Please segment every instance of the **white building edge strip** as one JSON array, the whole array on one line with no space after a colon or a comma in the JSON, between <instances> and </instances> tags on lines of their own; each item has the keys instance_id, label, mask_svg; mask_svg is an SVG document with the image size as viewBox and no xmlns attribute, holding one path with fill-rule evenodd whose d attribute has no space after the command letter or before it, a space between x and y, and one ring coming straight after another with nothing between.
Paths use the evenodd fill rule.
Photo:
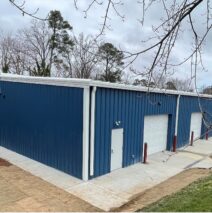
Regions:
<instances>
[{"instance_id":1,"label":"white building edge strip","mask_svg":"<svg viewBox=\"0 0 212 213\"><path fill-rule=\"evenodd\" d=\"M95 141L95 108L96 102L95 104L96 93L96 89L98 88L94 87L93 88L91 98L91 121L90 132L91 130L90 135L90 176L93 176L94 174L94 153L95 149L94 145Z\"/></svg>"},{"instance_id":2,"label":"white building edge strip","mask_svg":"<svg viewBox=\"0 0 212 213\"><path fill-rule=\"evenodd\" d=\"M167 90L165 89L151 88L139 86L127 85L119 83L114 83L104 82L87 79L62 78L48 77L38 77L24 76L9 74L1 74L0 76L0 80L5 81L16 82L25 83L29 83L47 85L61 86L72 87L76 87L83 88L87 86L91 86L98 87L115 89L128 90L145 92L152 93L168 94L177 95L192 96L196 97L199 95L196 93L179 91ZM212 98L212 95L209 95L201 94L198 96L208 98Z\"/></svg>"},{"instance_id":3,"label":"white building edge strip","mask_svg":"<svg viewBox=\"0 0 212 213\"><path fill-rule=\"evenodd\" d=\"M181 95L178 95L177 101L176 112L175 127L175 136L177 136L178 132L178 125L179 117L179 113L180 99Z\"/></svg>"},{"instance_id":4,"label":"white building edge strip","mask_svg":"<svg viewBox=\"0 0 212 213\"><path fill-rule=\"evenodd\" d=\"M89 180L88 179L88 174L89 154L89 123L90 117L89 119L90 113L90 89L89 87L85 87L84 89L83 102L83 148L82 169L82 179L85 181Z\"/></svg>"}]
</instances>

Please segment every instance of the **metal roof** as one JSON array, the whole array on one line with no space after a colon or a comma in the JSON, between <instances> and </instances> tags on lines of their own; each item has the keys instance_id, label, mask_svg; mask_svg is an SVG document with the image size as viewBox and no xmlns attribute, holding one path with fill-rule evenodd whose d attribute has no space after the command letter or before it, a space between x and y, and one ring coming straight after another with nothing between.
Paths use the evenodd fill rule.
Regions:
<instances>
[{"instance_id":1,"label":"metal roof","mask_svg":"<svg viewBox=\"0 0 212 213\"><path fill-rule=\"evenodd\" d=\"M198 94L194 92L189 92L170 90L155 88L151 88L140 86L129 85L121 83L116 83L104 82L95 80L87 79L67 78L46 77L36 77L19 75L11 74L5 74L1 73L0 76L0 80L5 81L15 82L26 83L38 84L49 85L59 86L74 87L84 88L87 87L93 87L93 86L97 87L106 88L117 89L126 90L137 91L155 93L159 93L175 95L194 96L198 96ZM200 94L199 96L202 97L208 98L212 98L212 95Z\"/></svg>"}]
</instances>

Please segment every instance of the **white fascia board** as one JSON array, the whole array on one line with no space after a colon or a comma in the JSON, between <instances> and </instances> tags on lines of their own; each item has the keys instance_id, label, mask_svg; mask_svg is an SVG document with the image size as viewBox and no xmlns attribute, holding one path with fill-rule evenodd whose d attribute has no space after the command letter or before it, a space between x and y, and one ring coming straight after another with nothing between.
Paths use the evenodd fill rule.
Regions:
<instances>
[{"instance_id":1,"label":"white fascia board","mask_svg":"<svg viewBox=\"0 0 212 213\"><path fill-rule=\"evenodd\" d=\"M85 182L86 181L88 180L88 176L89 170L88 172L89 164L89 132L90 114L90 89L89 87L85 87L84 89L83 102L83 146L82 155L83 153L82 160L82 178Z\"/></svg>"},{"instance_id":2,"label":"white fascia board","mask_svg":"<svg viewBox=\"0 0 212 213\"><path fill-rule=\"evenodd\" d=\"M114 83L104 82L88 79L63 78L47 77L38 77L24 76L9 74L3 74L3 72L0 76L0 80L7 81L15 82L28 83L41 84L48 85L61 86L72 87L76 87L83 88L87 86L91 86L104 88L117 89L135 91L145 92L152 93L157 93L169 95L176 95L187 96L198 97L197 93L178 91L162 89L154 88L143 87L141 86L128 85L120 83ZM200 94L199 97L208 98L212 99L212 95L210 95Z\"/></svg>"},{"instance_id":3,"label":"white fascia board","mask_svg":"<svg viewBox=\"0 0 212 213\"><path fill-rule=\"evenodd\" d=\"M90 81L92 82L92 86L107 88L116 89L128 90L133 91L137 91L149 93L156 93L168 95L176 95L189 96L198 97L197 93L189 92L180 91L170 90L155 88L150 88L141 86L127 85L119 83L99 82L101 81ZM200 94L199 97L212 98L212 95Z\"/></svg>"},{"instance_id":4,"label":"white fascia board","mask_svg":"<svg viewBox=\"0 0 212 213\"><path fill-rule=\"evenodd\" d=\"M49 77L37 77L25 76L15 75L5 74L1 74L0 76L0 80L4 81L13 82L23 83L34 84L46 85L59 86L72 87L83 88L89 85L90 80L85 79L81 80L77 79L59 78Z\"/></svg>"}]
</instances>

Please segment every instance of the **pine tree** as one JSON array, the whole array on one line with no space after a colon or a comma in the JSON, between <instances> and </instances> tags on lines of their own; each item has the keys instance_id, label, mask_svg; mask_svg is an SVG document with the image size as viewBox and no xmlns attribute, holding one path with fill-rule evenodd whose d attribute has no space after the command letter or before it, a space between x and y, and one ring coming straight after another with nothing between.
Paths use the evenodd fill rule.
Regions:
<instances>
[{"instance_id":1,"label":"pine tree","mask_svg":"<svg viewBox=\"0 0 212 213\"><path fill-rule=\"evenodd\" d=\"M124 64L123 60L124 58L124 54L116 48L113 44L109 43L105 43L99 47L99 56L100 60L103 64L104 68L104 72L100 75L100 80L110 82L120 82L121 80L122 72L122 68Z\"/></svg>"}]
</instances>

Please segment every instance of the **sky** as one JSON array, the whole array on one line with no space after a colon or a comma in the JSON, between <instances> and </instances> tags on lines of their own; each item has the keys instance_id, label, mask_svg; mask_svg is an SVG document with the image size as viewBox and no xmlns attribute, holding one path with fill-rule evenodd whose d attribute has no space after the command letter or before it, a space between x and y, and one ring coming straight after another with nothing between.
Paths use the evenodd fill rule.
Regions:
<instances>
[{"instance_id":1,"label":"sky","mask_svg":"<svg viewBox=\"0 0 212 213\"><path fill-rule=\"evenodd\" d=\"M109 14L110 19L109 22L111 29L105 31L105 35L101 38L106 41L111 42L118 47L131 52L148 47L149 43L142 42L153 35L152 30L152 26L157 26L160 22L160 18L165 15L160 3L154 5L147 11L144 24L142 26L139 22L142 15L142 8L138 1L128 0L124 0L124 4L118 6L118 11L125 16L125 22L111 10ZM78 0L78 9L75 8L74 4L74 0L26 0L25 7L27 11L32 12L39 8L39 10L36 15L40 17L45 18L50 10L60 10L65 20L68 20L73 27L74 34L77 35L83 32L86 35L97 35L101 27L103 20L102 16L104 15L106 5L104 3L100 6L95 4L88 12L86 19L83 11L84 11L92 0ZM1 0L0 7L0 29L5 32L14 33L19 29L29 26L31 19L30 17L24 16L6 0ZM197 78L197 85L199 89L203 86L212 85L212 62L211 57L212 45L210 45L212 40L212 33L208 33L208 38L205 44L202 57L206 71L199 68ZM174 62L178 62L188 56L191 50L191 46L192 36L190 31L186 30L187 22L184 22L183 31L176 44L172 55L172 59ZM205 21L202 17L205 11L205 5L201 5L194 14L194 24L197 31L201 33L205 30ZM138 58L133 65L136 70L142 71L147 64L152 61L152 53L151 53ZM174 74L179 79L190 78L190 62L180 67L177 67ZM22 3L22 0L17 0L17 3Z\"/></svg>"}]
</instances>

